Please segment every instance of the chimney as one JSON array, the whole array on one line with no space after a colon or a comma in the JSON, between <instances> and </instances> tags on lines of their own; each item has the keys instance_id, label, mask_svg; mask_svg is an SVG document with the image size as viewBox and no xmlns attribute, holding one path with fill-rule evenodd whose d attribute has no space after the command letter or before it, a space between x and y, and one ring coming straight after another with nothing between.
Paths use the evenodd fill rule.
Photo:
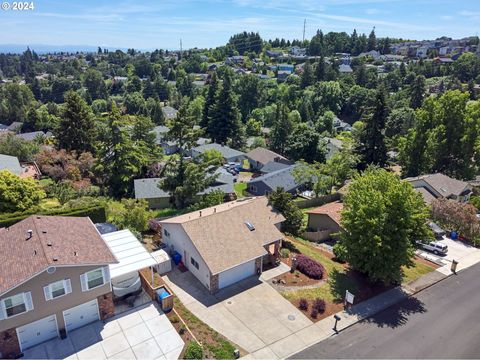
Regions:
<instances>
[{"instance_id":1,"label":"chimney","mask_svg":"<svg viewBox=\"0 0 480 360\"><path fill-rule=\"evenodd\" d=\"M31 230L27 230L27 234L28 236L26 240L28 240L32 238L33 236L33 231Z\"/></svg>"}]
</instances>

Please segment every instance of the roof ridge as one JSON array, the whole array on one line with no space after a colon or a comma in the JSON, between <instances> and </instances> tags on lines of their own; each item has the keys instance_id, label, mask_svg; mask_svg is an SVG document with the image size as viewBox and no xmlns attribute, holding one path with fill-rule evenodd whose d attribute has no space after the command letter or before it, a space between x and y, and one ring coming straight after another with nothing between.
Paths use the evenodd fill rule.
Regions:
<instances>
[{"instance_id":1,"label":"roof ridge","mask_svg":"<svg viewBox=\"0 0 480 360\"><path fill-rule=\"evenodd\" d=\"M51 265L52 262L48 259L45 245L43 243L40 233L39 233L36 220L37 220L36 218L40 219L42 217L39 215L33 215L31 216L33 221L34 229L37 234L40 244L40 245L42 249L43 255L49 265Z\"/></svg>"}]
</instances>

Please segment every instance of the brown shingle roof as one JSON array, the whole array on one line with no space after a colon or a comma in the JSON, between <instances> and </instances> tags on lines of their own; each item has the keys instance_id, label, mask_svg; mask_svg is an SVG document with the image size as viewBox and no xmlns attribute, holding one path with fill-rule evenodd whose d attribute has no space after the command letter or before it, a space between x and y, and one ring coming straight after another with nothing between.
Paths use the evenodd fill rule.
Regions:
<instances>
[{"instance_id":1,"label":"brown shingle roof","mask_svg":"<svg viewBox=\"0 0 480 360\"><path fill-rule=\"evenodd\" d=\"M441 173L436 173L434 174L429 174L416 177L407 178L404 180L411 182L417 180L423 180L428 184L436 191L444 197L448 197L452 195L460 196L467 189L468 185L466 182L452 178Z\"/></svg>"},{"instance_id":2,"label":"brown shingle roof","mask_svg":"<svg viewBox=\"0 0 480 360\"><path fill-rule=\"evenodd\" d=\"M290 162L285 157L267 149L259 147L257 147L246 154L246 157L254 161L256 161L264 165L268 163L269 162L273 161Z\"/></svg>"},{"instance_id":3,"label":"brown shingle roof","mask_svg":"<svg viewBox=\"0 0 480 360\"><path fill-rule=\"evenodd\" d=\"M274 224L285 220L283 216L272 209L266 197L258 197L249 199L231 202L201 210L201 217L199 211L163 221L160 223L173 223L180 224L213 274L219 273L233 267L266 254L265 246L284 237ZM250 222L256 230L250 231L245 222Z\"/></svg>"},{"instance_id":4,"label":"brown shingle roof","mask_svg":"<svg viewBox=\"0 0 480 360\"><path fill-rule=\"evenodd\" d=\"M39 216L31 216L9 227L0 229L0 294L5 292L43 271L50 266L71 265L100 265L113 263L117 261L89 218L85 217ZM29 237L28 230L32 230L31 238Z\"/></svg>"},{"instance_id":5,"label":"brown shingle roof","mask_svg":"<svg viewBox=\"0 0 480 360\"><path fill-rule=\"evenodd\" d=\"M308 210L308 214L317 214L326 215L328 216L338 224L340 225L341 223L341 213L343 209L343 203L338 201L330 203L328 203L316 208L309 211Z\"/></svg>"}]
</instances>

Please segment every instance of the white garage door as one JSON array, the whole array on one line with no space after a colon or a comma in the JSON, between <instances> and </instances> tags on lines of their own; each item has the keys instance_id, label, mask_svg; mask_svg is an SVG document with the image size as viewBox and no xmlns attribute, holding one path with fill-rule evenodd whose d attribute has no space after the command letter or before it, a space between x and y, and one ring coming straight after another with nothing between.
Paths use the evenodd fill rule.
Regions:
<instances>
[{"instance_id":1,"label":"white garage door","mask_svg":"<svg viewBox=\"0 0 480 360\"><path fill-rule=\"evenodd\" d=\"M253 275L256 273L255 264L255 259L246 263L237 266L233 268L223 272L219 274L219 289L221 289Z\"/></svg>"},{"instance_id":2,"label":"white garage door","mask_svg":"<svg viewBox=\"0 0 480 360\"><path fill-rule=\"evenodd\" d=\"M99 315L97 299L93 300L64 311L63 314L66 328L67 332L71 331L80 327L86 325L99 319Z\"/></svg>"},{"instance_id":3,"label":"white garage door","mask_svg":"<svg viewBox=\"0 0 480 360\"><path fill-rule=\"evenodd\" d=\"M45 341L58 336L56 316L52 315L42 319L23 326L16 329L18 338L20 345L21 351Z\"/></svg>"}]
</instances>

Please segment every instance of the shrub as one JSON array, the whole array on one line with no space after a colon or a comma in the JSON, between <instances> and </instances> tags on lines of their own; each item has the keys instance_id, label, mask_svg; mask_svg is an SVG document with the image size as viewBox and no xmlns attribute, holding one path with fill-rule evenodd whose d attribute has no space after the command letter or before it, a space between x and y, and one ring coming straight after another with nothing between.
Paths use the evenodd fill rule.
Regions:
<instances>
[{"instance_id":1,"label":"shrub","mask_svg":"<svg viewBox=\"0 0 480 360\"><path fill-rule=\"evenodd\" d=\"M280 251L280 256L283 258L288 258L290 253L290 250L285 248L282 248Z\"/></svg>"},{"instance_id":2,"label":"shrub","mask_svg":"<svg viewBox=\"0 0 480 360\"><path fill-rule=\"evenodd\" d=\"M319 263L307 256L302 254L296 256L297 262L297 269L304 274L309 277L315 279L322 279L323 275L325 271L324 267Z\"/></svg>"},{"instance_id":3,"label":"shrub","mask_svg":"<svg viewBox=\"0 0 480 360\"><path fill-rule=\"evenodd\" d=\"M318 314L318 310L316 308L312 308L312 309L310 314L312 318L317 318Z\"/></svg>"},{"instance_id":4,"label":"shrub","mask_svg":"<svg viewBox=\"0 0 480 360\"><path fill-rule=\"evenodd\" d=\"M303 298L302 297L299 301L299 309L302 310L308 310L308 303L307 299Z\"/></svg>"},{"instance_id":5,"label":"shrub","mask_svg":"<svg viewBox=\"0 0 480 360\"><path fill-rule=\"evenodd\" d=\"M194 341L190 341L187 345L184 357L184 359L193 360L202 360L203 358L203 350L201 346L196 342Z\"/></svg>"},{"instance_id":6,"label":"shrub","mask_svg":"<svg viewBox=\"0 0 480 360\"><path fill-rule=\"evenodd\" d=\"M161 229L161 225L160 224L157 220L153 219L150 219L148 222L148 226L150 230L154 231L156 233L160 233Z\"/></svg>"},{"instance_id":7,"label":"shrub","mask_svg":"<svg viewBox=\"0 0 480 360\"><path fill-rule=\"evenodd\" d=\"M320 313L321 313L325 312L326 306L325 300L318 298L314 300L312 307L313 310L313 308L315 309Z\"/></svg>"},{"instance_id":8,"label":"shrub","mask_svg":"<svg viewBox=\"0 0 480 360\"><path fill-rule=\"evenodd\" d=\"M337 242L333 247L333 251L335 258L338 262L344 263L346 260L346 249L341 243Z\"/></svg>"}]
</instances>

